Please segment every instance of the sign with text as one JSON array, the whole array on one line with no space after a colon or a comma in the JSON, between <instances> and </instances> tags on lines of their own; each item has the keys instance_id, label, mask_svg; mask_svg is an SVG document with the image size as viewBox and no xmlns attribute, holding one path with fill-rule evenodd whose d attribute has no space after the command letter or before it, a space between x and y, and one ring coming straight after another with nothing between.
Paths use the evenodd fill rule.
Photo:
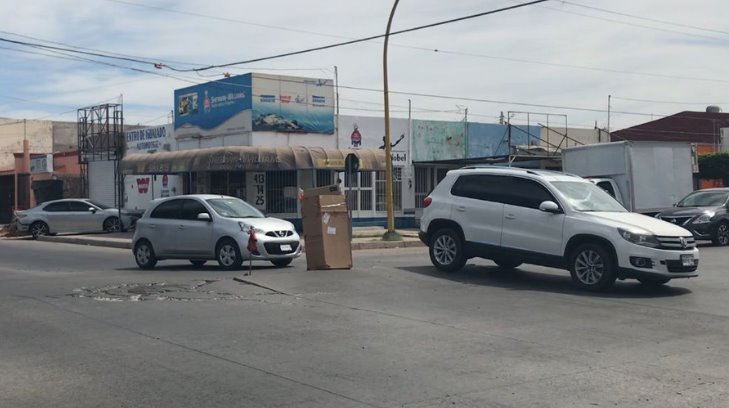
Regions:
<instances>
[{"instance_id":1,"label":"sign with text","mask_svg":"<svg viewBox=\"0 0 729 408\"><path fill-rule=\"evenodd\" d=\"M269 131L282 132L334 134L334 100L333 81L328 79L320 79L253 74L252 126L254 131Z\"/></svg>"},{"instance_id":2,"label":"sign with text","mask_svg":"<svg viewBox=\"0 0 729 408\"><path fill-rule=\"evenodd\" d=\"M127 153L140 153L147 152L170 151L176 150L176 145L173 136L173 132L172 125L164 125L127 131L125 137Z\"/></svg>"},{"instance_id":3,"label":"sign with text","mask_svg":"<svg viewBox=\"0 0 729 408\"><path fill-rule=\"evenodd\" d=\"M384 125L384 119L377 117L355 116L340 115L338 126L339 132L339 146L343 148L347 147L354 149L366 148L369 149L385 149L384 138L385 138ZM409 164L409 123L408 119L395 118L390 120L390 143L392 151L392 161L394 166L405 166Z\"/></svg>"},{"instance_id":4,"label":"sign with text","mask_svg":"<svg viewBox=\"0 0 729 408\"><path fill-rule=\"evenodd\" d=\"M253 206L264 212L266 209L266 172L246 172L246 201Z\"/></svg>"}]
</instances>

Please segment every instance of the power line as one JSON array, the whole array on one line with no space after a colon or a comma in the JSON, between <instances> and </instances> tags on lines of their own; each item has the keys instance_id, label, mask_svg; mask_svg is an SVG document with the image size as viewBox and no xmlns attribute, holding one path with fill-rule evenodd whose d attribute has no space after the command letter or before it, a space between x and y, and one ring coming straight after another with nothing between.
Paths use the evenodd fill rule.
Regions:
<instances>
[{"instance_id":1,"label":"power line","mask_svg":"<svg viewBox=\"0 0 729 408\"><path fill-rule=\"evenodd\" d=\"M372 40L385 37L385 33L373 36L317 47L270 56L216 65L211 65L207 67L192 69L192 71L202 71L217 68L221 68L275 59L329 49ZM396 35L453 23L466 20L507 11L537 4L542 3L549 0L536 0L529 2L516 5L474 14L411 28L392 32L388 35Z\"/></svg>"},{"instance_id":2,"label":"power line","mask_svg":"<svg viewBox=\"0 0 729 408\"><path fill-rule=\"evenodd\" d=\"M725 104L729 104L729 102L692 102L672 101L645 99L636 98L622 97L612 95L612 99L631 101L637 102L654 103L668 104L685 105L700 105L705 106L719 104L717 105Z\"/></svg>"},{"instance_id":3,"label":"power line","mask_svg":"<svg viewBox=\"0 0 729 408\"><path fill-rule=\"evenodd\" d=\"M572 1L561 0L562 3L577 7L588 9L610 14L626 17L662 24L670 25L702 31L726 35L729 35L729 32L720 30L707 28L675 22L640 16L638 16L622 12L615 11L571 2Z\"/></svg>"}]
</instances>

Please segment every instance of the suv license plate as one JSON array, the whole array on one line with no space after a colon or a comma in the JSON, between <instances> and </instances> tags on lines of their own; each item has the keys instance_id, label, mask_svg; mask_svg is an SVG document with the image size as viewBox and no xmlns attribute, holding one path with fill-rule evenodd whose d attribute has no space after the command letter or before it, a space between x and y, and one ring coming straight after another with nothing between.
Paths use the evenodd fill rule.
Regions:
<instances>
[{"instance_id":1,"label":"suv license plate","mask_svg":"<svg viewBox=\"0 0 729 408\"><path fill-rule=\"evenodd\" d=\"M681 258L682 266L693 266L694 264L694 259L693 255L681 255Z\"/></svg>"},{"instance_id":2,"label":"suv license plate","mask_svg":"<svg viewBox=\"0 0 729 408\"><path fill-rule=\"evenodd\" d=\"M292 250L292 249L291 245L287 244L283 244L285 245L281 245L280 248L281 251L286 251L291 252ZM684 265L686 265L685 261L684 260ZM693 264L693 261L691 261L691 264ZM683 260L683 257L682 258Z\"/></svg>"}]
</instances>

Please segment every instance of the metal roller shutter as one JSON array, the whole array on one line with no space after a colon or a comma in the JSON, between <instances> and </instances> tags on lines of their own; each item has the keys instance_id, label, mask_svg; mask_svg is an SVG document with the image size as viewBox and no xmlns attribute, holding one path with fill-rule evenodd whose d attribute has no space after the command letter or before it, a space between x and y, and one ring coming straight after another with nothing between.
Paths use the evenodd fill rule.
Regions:
<instances>
[{"instance_id":1,"label":"metal roller shutter","mask_svg":"<svg viewBox=\"0 0 729 408\"><path fill-rule=\"evenodd\" d=\"M88 165L89 198L103 204L115 207L117 206L115 198L115 166L117 162L113 161L92 161Z\"/></svg>"}]
</instances>

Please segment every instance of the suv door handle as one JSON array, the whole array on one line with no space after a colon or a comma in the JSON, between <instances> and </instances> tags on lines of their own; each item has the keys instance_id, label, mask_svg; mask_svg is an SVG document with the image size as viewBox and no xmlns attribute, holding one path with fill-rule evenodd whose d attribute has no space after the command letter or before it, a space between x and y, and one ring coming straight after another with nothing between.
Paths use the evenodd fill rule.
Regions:
<instances>
[{"instance_id":1,"label":"suv door handle","mask_svg":"<svg viewBox=\"0 0 729 408\"><path fill-rule=\"evenodd\" d=\"M150 224L149 223L148 228L153 229L157 228L156 227L156 225L154 224Z\"/></svg>"},{"instance_id":2,"label":"suv door handle","mask_svg":"<svg viewBox=\"0 0 729 408\"><path fill-rule=\"evenodd\" d=\"M455 209L456 211L463 212L466 210L465 206L456 206Z\"/></svg>"},{"instance_id":3,"label":"suv door handle","mask_svg":"<svg viewBox=\"0 0 729 408\"><path fill-rule=\"evenodd\" d=\"M184 225L180 225L179 224L178 229L184 229L185 228Z\"/></svg>"},{"instance_id":4,"label":"suv door handle","mask_svg":"<svg viewBox=\"0 0 729 408\"><path fill-rule=\"evenodd\" d=\"M512 214L506 214L505 217L506 219L511 220L515 220L516 218L516 216Z\"/></svg>"}]
</instances>

